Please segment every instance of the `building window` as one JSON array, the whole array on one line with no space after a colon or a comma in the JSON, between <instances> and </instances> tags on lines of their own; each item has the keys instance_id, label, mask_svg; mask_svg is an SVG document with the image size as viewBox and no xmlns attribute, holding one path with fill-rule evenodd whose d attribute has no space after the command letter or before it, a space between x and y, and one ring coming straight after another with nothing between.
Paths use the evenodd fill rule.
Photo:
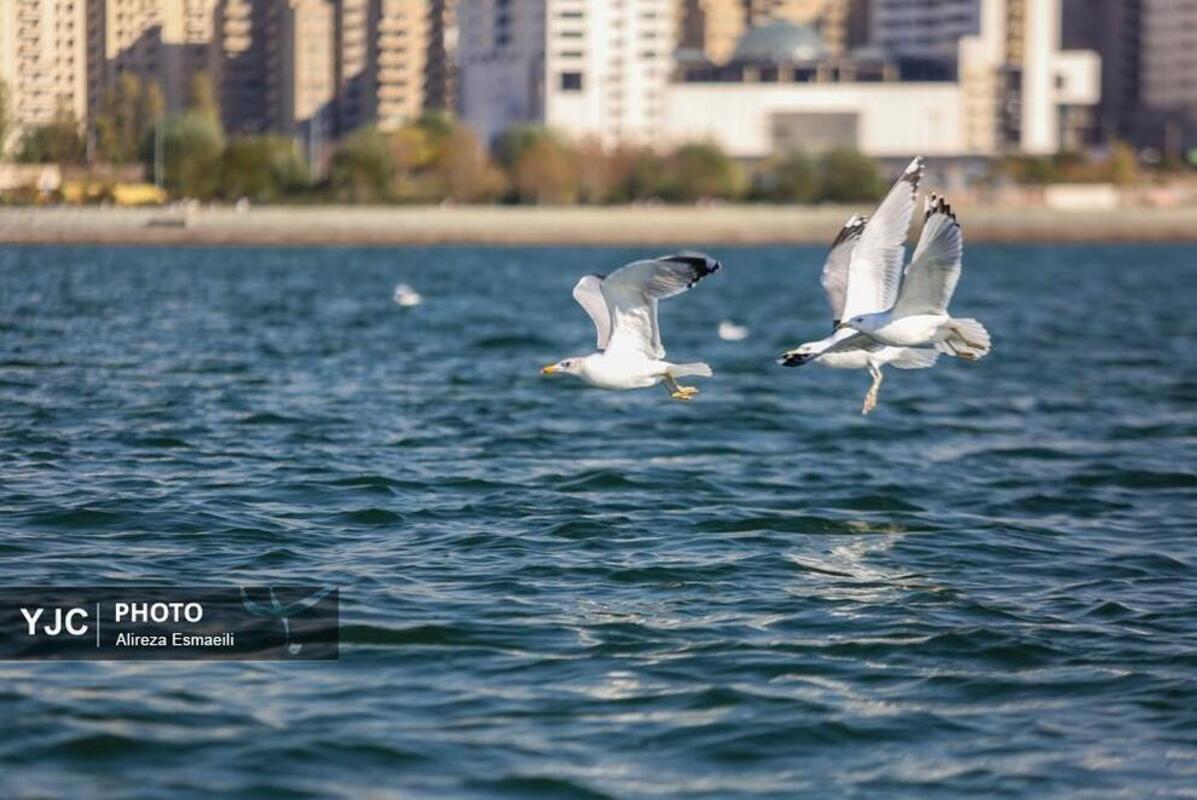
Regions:
<instances>
[{"instance_id":1,"label":"building window","mask_svg":"<svg viewBox=\"0 0 1197 800\"><path fill-rule=\"evenodd\" d=\"M560 76L560 89L563 91L581 91L583 83L582 77L582 73L578 72L563 72Z\"/></svg>"}]
</instances>

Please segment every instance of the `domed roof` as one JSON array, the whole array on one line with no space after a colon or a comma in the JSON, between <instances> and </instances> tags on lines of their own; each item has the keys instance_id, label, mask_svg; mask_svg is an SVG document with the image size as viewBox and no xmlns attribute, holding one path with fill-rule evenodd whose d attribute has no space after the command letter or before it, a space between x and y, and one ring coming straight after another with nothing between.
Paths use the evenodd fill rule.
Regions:
<instances>
[{"instance_id":1,"label":"domed roof","mask_svg":"<svg viewBox=\"0 0 1197 800\"><path fill-rule=\"evenodd\" d=\"M769 63L774 64L821 59L828 54L828 49L815 29L785 21L774 21L763 25L754 27L744 34L738 42L731 61L741 63Z\"/></svg>"}]
</instances>

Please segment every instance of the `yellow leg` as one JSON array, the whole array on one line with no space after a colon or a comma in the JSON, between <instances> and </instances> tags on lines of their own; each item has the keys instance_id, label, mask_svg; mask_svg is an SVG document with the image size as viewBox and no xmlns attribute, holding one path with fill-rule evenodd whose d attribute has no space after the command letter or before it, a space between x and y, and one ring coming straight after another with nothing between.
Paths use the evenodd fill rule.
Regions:
<instances>
[{"instance_id":1,"label":"yellow leg","mask_svg":"<svg viewBox=\"0 0 1197 800\"><path fill-rule=\"evenodd\" d=\"M873 380L864 400L861 411L862 415L868 415L876 406L880 387L883 380L883 373L879 368L870 363L868 368Z\"/></svg>"},{"instance_id":2,"label":"yellow leg","mask_svg":"<svg viewBox=\"0 0 1197 800\"><path fill-rule=\"evenodd\" d=\"M666 375L662 381L666 388L670 393L671 398L681 401L691 401L699 392L697 387L679 385L672 376Z\"/></svg>"}]
</instances>

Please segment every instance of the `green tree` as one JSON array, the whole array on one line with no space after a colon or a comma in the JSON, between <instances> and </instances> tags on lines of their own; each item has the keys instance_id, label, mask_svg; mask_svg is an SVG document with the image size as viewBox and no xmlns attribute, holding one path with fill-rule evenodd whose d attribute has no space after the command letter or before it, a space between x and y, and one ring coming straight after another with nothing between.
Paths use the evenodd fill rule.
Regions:
<instances>
[{"instance_id":1,"label":"green tree","mask_svg":"<svg viewBox=\"0 0 1197 800\"><path fill-rule=\"evenodd\" d=\"M190 77L186 90L185 109L203 118L211 125L223 132L221 111L214 84L210 75L205 71L198 71Z\"/></svg>"},{"instance_id":2,"label":"green tree","mask_svg":"<svg viewBox=\"0 0 1197 800\"><path fill-rule=\"evenodd\" d=\"M757 196L764 200L779 203L811 203L817 198L820 190L820 178L817 164L802 151L796 150L768 164L764 172L758 179Z\"/></svg>"},{"instance_id":3,"label":"green tree","mask_svg":"<svg viewBox=\"0 0 1197 800\"><path fill-rule=\"evenodd\" d=\"M78 164L84 161L86 153L86 144L77 120L71 112L62 108L55 116L54 120L46 125L29 129L24 134L19 144L16 160L25 163L45 163Z\"/></svg>"},{"instance_id":4,"label":"green tree","mask_svg":"<svg viewBox=\"0 0 1197 800\"><path fill-rule=\"evenodd\" d=\"M224 144L223 133L207 119L190 111L167 118L162 124L160 139L162 174L154 177L173 195L201 199L211 198L217 194L221 177L222 155ZM142 156L151 175L156 166L155 137L149 136L146 141Z\"/></svg>"},{"instance_id":5,"label":"green tree","mask_svg":"<svg viewBox=\"0 0 1197 800\"><path fill-rule=\"evenodd\" d=\"M611 202L629 202L654 199L660 197L666 168L664 159L649 148L641 147L621 147L614 151L606 161L612 177L612 187L610 197Z\"/></svg>"},{"instance_id":6,"label":"green tree","mask_svg":"<svg viewBox=\"0 0 1197 800\"><path fill-rule=\"evenodd\" d=\"M716 144L690 144L680 147L667 161L667 177L662 188L663 195L668 200L676 202L694 202L701 199L719 198L728 199L738 196L741 186L741 177L738 167Z\"/></svg>"},{"instance_id":7,"label":"green tree","mask_svg":"<svg viewBox=\"0 0 1197 800\"><path fill-rule=\"evenodd\" d=\"M0 80L0 162L4 157L8 137L11 125L11 121L9 107L9 91L7 86L4 81Z\"/></svg>"},{"instance_id":8,"label":"green tree","mask_svg":"<svg viewBox=\"0 0 1197 800\"><path fill-rule=\"evenodd\" d=\"M429 171L439 197L465 202L491 201L502 195L506 182L502 172L491 162L486 151L472 130L464 126L454 125L441 145L430 165Z\"/></svg>"},{"instance_id":9,"label":"green tree","mask_svg":"<svg viewBox=\"0 0 1197 800\"><path fill-rule=\"evenodd\" d=\"M500 138L495 149L496 159L502 167L509 171L514 171L516 165L525 152L545 139L556 138L552 131L542 126L528 125L511 127Z\"/></svg>"},{"instance_id":10,"label":"green tree","mask_svg":"<svg viewBox=\"0 0 1197 800\"><path fill-rule=\"evenodd\" d=\"M1135 183L1139 177L1139 168L1134 148L1125 142L1120 141L1114 143L1111 149L1108 162L1109 178L1114 184L1123 185Z\"/></svg>"},{"instance_id":11,"label":"green tree","mask_svg":"<svg viewBox=\"0 0 1197 800\"><path fill-rule=\"evenodd\" d=\"M829 152L822 160L819 199L826 202L839 203L851 203L877 200L882 196L886 188L877 166L873 160L854 150L846 149L837 149Z\"/></svg>"},{"instance_id":12,"label":"green tree","mask_svg":"<svg viewBox=\"0 0 1197 800\"><path fill-rule=\"evenodd\" d=\"M392 198L392 181L394 162L388 138L375 127L366 127L356 131L344 139L333 155L330 172L330 181L334 192L339 199L357 202L381 202Z\"/></svg>"},{"instance_id":13,"label":"green tree","mask_svg":"<svg viewBox=\"0 0 1197 800\"><path fill-rule=\"evenodd\" d=\"M161 90L157 83L142 84L136 75L127 72L121 74L115 83L105 94L95 121L97 155L102 161L125 163L136 161L146 138L152 132L154 124L162 117L163 103Z\"/></svg>"},{"instance_id":14,"label":"green tree","mask_svg":"<svg viewBox=\"0 0 1197 800\"><path fill-rule=\"evenodd\" d=\"M245 197L258 202L270 202L301 188L306 183L306 170L292 139L280 136L233 137L222 152L219 192L224 199L235 200Z\"/></svg>"},{"instance_id":15,"label":"green tree","mask_svg":"<svg viewBox=\"0 0 1197 800\"><path fill-rule=\"evenodd\" d=\"M514 185L519 201L540 204L567 204L576 202L579 192L579 185L575 154L567 145L553 135L532 139L530 144L523 148L514 165L513 172Z\"/></svg>"}]
</instances>

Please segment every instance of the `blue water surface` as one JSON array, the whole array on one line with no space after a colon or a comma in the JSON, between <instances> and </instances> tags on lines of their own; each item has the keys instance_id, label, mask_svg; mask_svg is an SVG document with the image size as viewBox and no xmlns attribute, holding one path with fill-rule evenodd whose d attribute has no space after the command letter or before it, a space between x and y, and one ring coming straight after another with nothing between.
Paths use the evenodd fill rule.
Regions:
<instances>
[{"instance_id":1,"label":"blue water surface","mask_svg":"<svg viewBox=\"0 0 1197 800\"><path fill-rule=\"evenodd\" d=\"M1087 797L1192 797L1197 783L1197 355L1197 249L1181 246L970 246L953 311L987 322L996 351L977 365L945 359L932 371L888 371L877 412L860 417L866 374L772 363L782 349L826 334L830 322L817 281L823 249L709 246L726 270L661 307L665 342L674 361L708 360L716 371L694 404L673 403L661 388L613 394L537 374L540 365L591 350L594 331L569 294L578 276L658 251L546 248L309 249L0 248L0 585L317 583L342 587L342 660L334 663L0 663L0 796L7 798L358 798ZM390 297L396 282L412 283L425 303L400 309ZM752 328L742 343L716 337L724 317Z\"/></svg>"}]
</instances>

